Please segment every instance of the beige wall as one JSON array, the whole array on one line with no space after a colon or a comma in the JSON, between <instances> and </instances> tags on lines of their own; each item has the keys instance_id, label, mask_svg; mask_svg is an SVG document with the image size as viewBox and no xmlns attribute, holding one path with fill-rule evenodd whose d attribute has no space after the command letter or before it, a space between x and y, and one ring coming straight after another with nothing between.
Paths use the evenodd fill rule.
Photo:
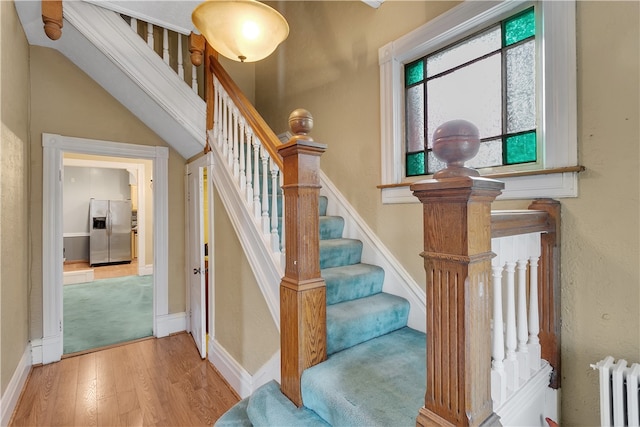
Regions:
<instances>
[{"instance_id":1,"label":"beige wall","mask_svg":"<svg viewBox=\"0 0 640 427\"><path fill-rule=\"evenodd\" d=\"M215 241L213 247L213 252L209 252L209 259L214 256L215 292L215 334L215 338L236 361L252 375L279 349L279 334L238 239L220 198L214 190L213 204L214 216L214 231Z\"/></svg>"},{"instance_id":2,"label":"beige wall","mask_svg":"<svg viewBox=\"0 0 640 427\"><path fill-rule=\"evenodd\" d=\"M563 425L597 425L598 409L597 375L588 366L609 354L640 362L639 227L639 110L638 106L639 86L639 2L577 2L579 161L588 169L579 177L580 197L561 200L563 211L562 279ZM382 205L380 194L380 129L378 48L421 25L456 4L449 2L386 1L377 11L359 2L291 2L278 2L290 25L290 36L276 54L256 65L256 101L258 109L278 134L284 130L289 112L298 107L307 108L314 116L313 136L318 141L329 145L321 161L322 168L416 280L425 283L421 257L421 210L418 204ZM527 205L522 201L496 204L498 208Z\"/></svg>"},{"instance_id":3,"label":"beige wall","mask_svg":"<svg viewBox=\"0 0 640 427\"><path fill-rule=\"evenodd\" d=\"M28 218L29 214L28 199L29 123L29 79L28 46L26 38L18 19L13 2L0 2L0 53L2 68L0 76L0 92L2 96L0 115L1 129L0 140L0 311L2 318L0 325L0 395L4 395L5 391L28 344L29 245Z\"/></svg>"},{"instance_id":4,"label":"beige wall","mask_svg":"<svg viewBox=\"0 0 640 427\"><path fill-rule=\"evenodd\" d=\"M30 196L32 239L31 252L36 255L31 266L31 278L33 285L31 296L31 318L30 329L32 338L42 337L42 261L41 257L42 243L42 158L41 133L51 133L69 136L153 146L167 146L167 144L89 77L56 50L33 46L30 48L31 82L31 187ZM169 149L169 313L185 311L184 238L184 160L175 150Z\"/></svg>"}]
</instances>

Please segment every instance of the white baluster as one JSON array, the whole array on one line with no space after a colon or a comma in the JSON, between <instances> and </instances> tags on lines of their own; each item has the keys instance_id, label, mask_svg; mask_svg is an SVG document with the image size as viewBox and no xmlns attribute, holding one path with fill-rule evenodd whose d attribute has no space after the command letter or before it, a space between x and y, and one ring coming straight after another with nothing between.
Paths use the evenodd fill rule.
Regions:
<instances>
[{"instance_id":1,"label":"white baluster","mask_svg":"<svg viewBox=\"0 0 640 427\"><path fill-rule=\"evenodd\" d=\"M530 377L527 340L528 340L528 332L526 290L526 276L528 259L522 254L524 241L522 236L518 236L517 240L519 256L517 262L517 339L518 343L517 348L517 352L519 371L519 375L521 379L525 380Z\"/></svg>"},{"instance_id":2,"label":"white baluster","mask_svg":"<svg viewBox=\"0 0 640 427\"><path fill-rule=\"evenodd\" d=\"M238 133L239 129L239 112L237 108L234 108L233 113L234 120L233 129L233 150L232 154L233 174L234 177L237 181L239 178L239 137Z\"/></svg>"},{"instance_id":3,"label":"white baluster","mask_svg":"<svg viewBox=\"0 0 640 427\"><path fill-rule=\"evenodd\" d=\"M179 33L178 34L178 74L180 78L184 80L184 71L183 56L182 41L183 35Z\"/></svg>"},{"instance_id":4,"label":"white baluster","mask_svg":"<svg viewBox=\"0 0 640 427\"><path fill-rule=\"evenodd\" d=\"M246 148L245 139L245 121L242 117L240 122L239 137L239 183L241 191L244 192L246 188L245 161L245 152Z\"/></svg>"},{"instance_id":5,"label":"white baluster","mask_svg":"<svg viewBox=\"0 0 640 427\"><path fill-rule=\"evenodd\" d=\"M286 222L285 213L286 215L285 204L285 196L284 191L281 194L281 200L282 212L280 221L282 225L281 227L280 244L281 262L281 266L284 270L286 263L286 258L285 231L286 227L285 226ZM283 178L283 174L280 172L279 177L280 189L284 185Z\"/></svg>"},{"instance_id":6,"label":"white baluster","mask_svg":"<svg viewBox=\"0 0 640 427\"><path fill-rule=\"evenodd\" d=\"M218 147L222 147L223 137L222 131L223 121L223 98L222 89L221 85L216 78L216 91L217 101L215 114L217 118L218 124L216 128L217 141Z\"/></svg>"},{"instance_id":7,"label":"white baluster","mask_svg":"<svg viewBox=\"0 0 640 427\"><path fill-rule=\"evenodd\" d=\"M227 126L228 132L228 144L227 157L226 161L228 166L233 170L233 146L234 140L233 142L234 130L234 111L235 107L232 100L228 99L229 105L227 113L228 127Z\"/></svg>"},{"instance_id":8,"label":"white baluster","mask_svg":"<svg viewBox=\"0 0 640 427\"><path fill-rule=\"evenodd\" d=\"M540 332L538 290L538 263L541 252L541 237L539 233L529 234L529 251L530 255L529 262L530 267L529 286L529 339L528 343L529 349L529 357L530 369L534 372L540 369L541 351L541 347L538 336Z\"/></svg>"},{"instance_id":9,"label":"white baluster","mask_svg":"<svg viewBox=\"0 0 640 427\"><path fill-rule=\"evenodd\" d=\"M164 28L163 31L163 61L167 64L171 63L170 62L169 49L169 44L168 29Z\"/></svg>"},{"instance_id":10,"label":"white baluster","mask_svg":"<svg viewBox=\"0 0 640 427\"><path fill-rule=\"evenodd\" d=\"M491 382L491 394L494 404L494 408L500 406L507 398L506 390L507 381L504 366L504 335L503 312L502 287L502 279L503 265L500 248L501 238L492 239L492 251L497 255L492 260L493 303L492 359Z\"/></svg>"},{"instance_id":11,"label":"white baluster","mask_svg":"<svg viewBox=\"0 0 640 427\"><path fill-rule=\"evenodd\" d=\"M154 45L153 24L149 23L147 23L147 42L148 46L152 49L156 49L154 47Z\"/></svg>"},{"instance_id":12,"label":"white baluster","mask_svg":"<svg viewBox=\"0 0 640 427\"><path fill-rule=\"evenodd\" d=\"M137 34L138 32L137 23L137 19L132 17L131 16L130 25L131 29Z\"/></svg>"},{"instance_id":13,"label":"white baluster","mask_svg":"<svg viewBox=\"0 0 640 427\"><path fill-rule=\"evenodd\" d=\"M260 149L261 159L261 164L262 197L261 201L262 215L262 228L265 235L269 234L270 228L268 209L268 154L266 150L262 144Z\"/></svg>"},{"instance_id":14,"label":"white baluster","mask_svg":"<svg viewBox=\"0 0 640 427\"><path fill-rule=\"evenodd\" d=\"M194 93L198 94L198 89L197 72L197 68L196 66L192 64L191 69L191 86ZM209 71L204 71L207 72Z\"/></svg>"},{"instance_id":15,"label":"white baluster","mask_svg":"<svg viewBox=\"0 0 640 427\"><path fill-rule=\"evenodd\" d=\"M519 385L519 376L518 361L516 355L517 340L516 329L515 294L515 260L507 259L505 263L506 277L506 349L505 370L507 374L507 389L516 390ZM503 253L505 257L511 255L515 252L513 238L507 236L502 243L503 249Z\"/></svg>"},{"instance_id":16,"label":"white baluster","mask_svg":"<svg viewBox=\"0 0 640 427\"><path fill-rule=\"evenodd\" d=\"M254 176L253 180L254 196L254 217L257 221L259 219L261 214L260 199L260 189L259 166L259 154L260 146L256 136L254 134L253 138L254 164Z\"/></svg>"},{"instance_id":17,"label":"white baluster","mask_svg":"<svg viewBox=\"0 0 640 427\"><path fill-rule=\"evenodd\" d=\"M246 200L247 204L251 206L253 202L252 167L252 160L253 134L249 127L247 127L246 130L247 145L246 168L246 186Z\"/></svg>"},{"instance_id":18,"label":"white baluster","mask_svg":"<svg viewBox=\"0 0 640 427\"><path fill-rule=\"evenodd\" d=\"M229 133L228 124L229 107L228 104L229 100L227 95L225 92L223 101L224 105L222 111L223 116L222 117L222 121L223 125L222 129L223 135L223 157L226 157L228 154L228 131Z\"/></svg>"},{"instance_id":19,"label":"white baluster","mask_svg":"<svg viewBox=\"0 0 640 427\"><path fill-rule=\"evenodd\" d=\"M271 198L271 241L272 251L276 252L280 252L280 246L278 230L278 216L277 201L278 193L277 188L278 180L278 173L279 171L273 159L270 159L271 181L272 185Z\"/></svg>"}]
</instances>

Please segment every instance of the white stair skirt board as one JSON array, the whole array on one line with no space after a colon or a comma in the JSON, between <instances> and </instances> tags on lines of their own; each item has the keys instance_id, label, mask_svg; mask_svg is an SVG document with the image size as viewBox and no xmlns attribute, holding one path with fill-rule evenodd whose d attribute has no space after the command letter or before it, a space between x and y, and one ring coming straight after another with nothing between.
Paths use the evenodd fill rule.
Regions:
<instances>
[{"instance_id":1,"label":"white stair skirt board","mask_svg":"<svg viewBox=\"0 0 640 427\"><path fill-rule=\"evenodd\" d=\"M551 367L547 362L543 360L541 369L527 380L501 407L494 409L497 415L499 415L502 425L507 426L546 426L545 417L549 417L556 421L557 412L554 414L552 408L547 414L547 393L550 375L552 371Z\"/></svg>"},{"instance_id":2,"label":"white stair skirt board","mask_svg":"<svg viewBox=\"0 0 640 427\"><path fill-rule=\"evenodd\" d=\"M65 285L81 283L90 282L94 281L94 269L87 269L89 270L69 271L63 273L63 284Z\"/></svg>"},{"instance_id":3,"label":"white stair skirt board","mask_svg":"<svg viewBox=\"0 0 640 427\"><path fill-rule=\"evenodd\" d=\"M218 341L214 339L209 339L208 359L220 373L228 383L242 399L246 398L261 386L272 380L280 381L280 351L277 351L253 376L247 371L230 355Z\"/></svg>"}]
</instances>

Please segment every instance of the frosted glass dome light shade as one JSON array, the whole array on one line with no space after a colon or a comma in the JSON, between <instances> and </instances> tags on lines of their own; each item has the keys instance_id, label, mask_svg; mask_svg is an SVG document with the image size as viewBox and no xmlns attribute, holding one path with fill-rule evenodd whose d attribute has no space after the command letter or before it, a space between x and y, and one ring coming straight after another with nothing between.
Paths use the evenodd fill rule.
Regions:
<instances>
[{"instance_id":1,"label":"frosted glass dome light shade","mask_svg":"<svg viewBox=\"0 0 640 427\"><path fill-rule=\"evenodd\" d=\"M192 15L192 20L195 26L206 39L210 46L220 54L233 60L243 62L254 62L263 59L271 54L281 42L287 38L289 31L289 27L283 16L274 9L256 0L208 0L194 8Z\"/></svg>"}]
</instances>

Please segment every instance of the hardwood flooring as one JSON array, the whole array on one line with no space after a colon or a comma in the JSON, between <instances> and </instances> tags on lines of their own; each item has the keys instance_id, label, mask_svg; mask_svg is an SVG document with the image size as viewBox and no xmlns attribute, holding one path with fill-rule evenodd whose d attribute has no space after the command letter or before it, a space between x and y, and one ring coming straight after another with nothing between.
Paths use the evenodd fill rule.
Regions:
<instances>
[{"instance_id":1,"label":"hardwood flooring","mask_svg":"<svg viewBox=\"0 0 640 427\"><path fill-rule=\"evenodd\" d=\"M185 332L160 339L153 338L74 357L66 358L56 363L34 367L31 372L9 426L211 426L222 414L240 400L208 360L201 360L191 336Z\"/></svg>"},{"instance_id":2,"label":"hardwood flooring","mask_svg":"<svg viewBox=\"0 0 640 427\"><path fill-rule=\"evenodd\" d=\"M134 259L130 263L99 265L91 267L88 262L77 261L64 263L63 268L64 272L72 271L87 270L94 269L94 280L118 277L134 275L138 275L138 260Z\"/></svg>"}]
</instances>

